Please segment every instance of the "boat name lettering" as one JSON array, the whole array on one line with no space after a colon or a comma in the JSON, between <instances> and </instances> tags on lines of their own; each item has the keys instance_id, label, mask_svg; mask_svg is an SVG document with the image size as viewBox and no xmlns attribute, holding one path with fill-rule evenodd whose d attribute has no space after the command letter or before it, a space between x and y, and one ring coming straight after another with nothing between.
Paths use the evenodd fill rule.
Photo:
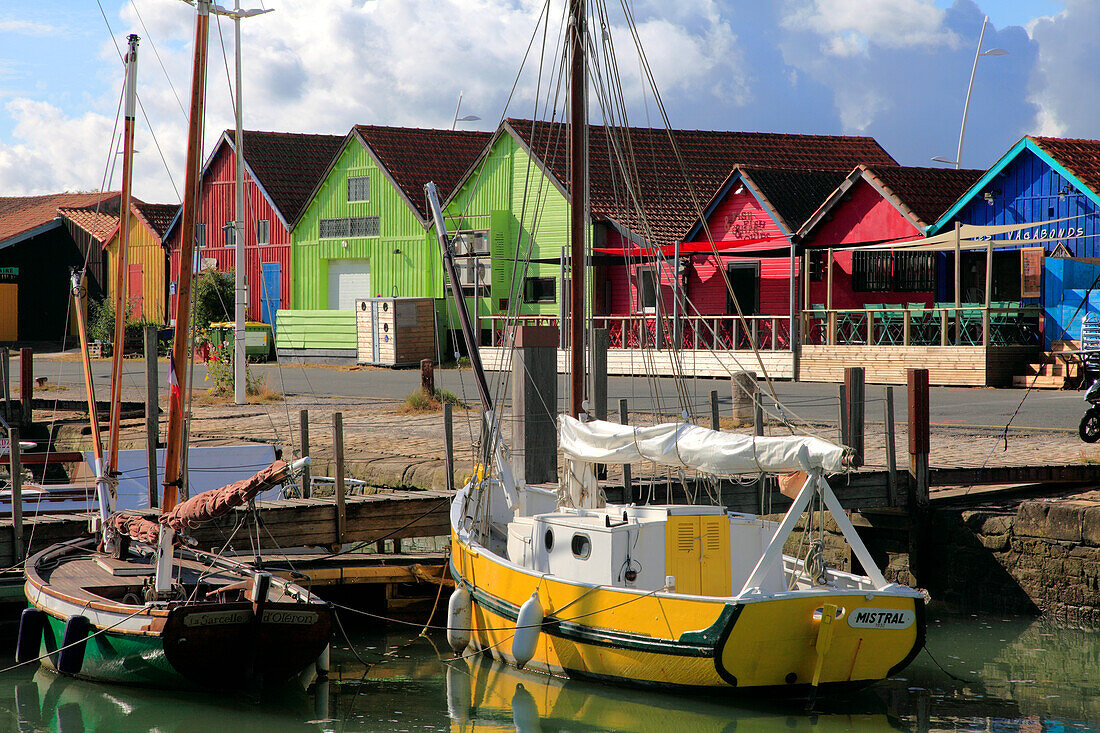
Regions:
<instances>
[{"instance_id":1,"label":"boat name lettering","mask_svg":"<svg viewBox=\"0 0 1100 733\"><path fill-rule=\"evenodd\" d=\"M901 609L860 608L852 611L848 617L848 622L851 627L858 628L903 629L912 625L914 621L914 615L911 610Z\"/></svg>"},{"instance_id":2,"label":"boat name lettering","mask_svg":"<svg viewBox=\"0 0 1100 733\"><path fill-rule=\"evenodd\" d=\"M317 621L318 615L314 612L270 609L262 611L262 623L268 623L302 625L312 625Z\"/></svg>"},{"instance_id":3,"label":"boat name lettering","mask_svg":"<svg viewBox=\"0 0 1100 733\"><path fill-rule=\"evenodd\" d=\"M243 609L241 610L214 612L193 613L187 616L184 621L184 625L188 627L197 627L247 623L252 617L251 611Z\"/></svg>"}]
</instances>

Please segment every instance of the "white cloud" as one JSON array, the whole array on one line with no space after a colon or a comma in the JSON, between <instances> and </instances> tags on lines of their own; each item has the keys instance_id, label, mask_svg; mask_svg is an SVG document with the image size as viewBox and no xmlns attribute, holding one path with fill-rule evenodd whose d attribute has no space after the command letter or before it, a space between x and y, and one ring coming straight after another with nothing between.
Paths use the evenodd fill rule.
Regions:
<instances>
[{"instance_id":1,"label":"white cloud","mask_svg":"<svg viewBox=\"0 0 1100 733\"><path fill-rule=\"evenodd\" d=\"M889 48L947 45L953 47L959 39L944 27L945 11L935 6L931 0L788 0L788 10L781 24L786 28L798 31L810 31L823 36L822 49L826 54L845 57L865 52L868 42Z\"/></svg>"},{"instance_id":2,"label":"white cloud","mask_svg":"<svg viewBox=\"0 0 1100 733\"><path fill-rule=\"evenodd\" d=\"M1040 134L1063 135L1073 137L1100 138L1100 127L1096 124L1100 115L1100 80L1093 71L1100 65L1100 42L1095 33L1100 24L1100 8L1091 0L1068 0L1064 11L1053 16L1036 19L1028 28L1031 37L1039 45L1038 61L1032 75L1030 99L1038 108L1035 124Z\"/></svg>"},{"instance_id":3,"label":"white cloud","mask_svg":"<svg viewBox=\"0 0 1100 733\"><path fill-rule=\"evenodd\" d=\"M6 20L0 20L0 33L12 33L28 35L46 35L54 33L56 29L54 27L47 24L30 21L8 19Z\"/></svg>"}]
</instances>

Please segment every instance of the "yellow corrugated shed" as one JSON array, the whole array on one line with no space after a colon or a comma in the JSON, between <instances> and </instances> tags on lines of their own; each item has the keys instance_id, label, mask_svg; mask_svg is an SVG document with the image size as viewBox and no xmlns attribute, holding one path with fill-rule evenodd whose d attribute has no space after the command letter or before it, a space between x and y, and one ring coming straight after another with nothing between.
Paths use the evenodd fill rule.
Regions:
<instances>
[{"instance_id":1,"label":"yellow corrugated shed","mask_svg":"<svg viewBox=\"0 0 1100 733\"><path fill-rule=\"evenodd\" d=\"M130 235L128 251L127 304L129 319L163 323L167 322L167 302L166 275L168 268L167 251L157 230L159 223L153 216L143 215L141 209L160 205L135 204L135 216L130 217ZM108 298L113 301L115 294L120 232L116 231L106 247L108 268L107 277Z\"/></svg>"}]
</instances>

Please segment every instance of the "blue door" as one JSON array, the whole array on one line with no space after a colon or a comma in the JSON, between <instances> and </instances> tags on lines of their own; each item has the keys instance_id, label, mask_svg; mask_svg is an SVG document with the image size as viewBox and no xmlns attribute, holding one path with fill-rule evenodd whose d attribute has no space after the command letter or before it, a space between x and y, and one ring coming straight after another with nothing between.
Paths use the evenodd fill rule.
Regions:
<instances>
[{"instance_id":1,"label":"blue door","mask_svg":"<svg viewBox=\"0 0 1100 733\"><path fill-rule=\"evenodd\" d=\"M262 308L262 322L270 324L274 333L277 312L280 308L281 298L281 263L262 263L263 288L261 296Z\"/></svg>"}]
</instances>

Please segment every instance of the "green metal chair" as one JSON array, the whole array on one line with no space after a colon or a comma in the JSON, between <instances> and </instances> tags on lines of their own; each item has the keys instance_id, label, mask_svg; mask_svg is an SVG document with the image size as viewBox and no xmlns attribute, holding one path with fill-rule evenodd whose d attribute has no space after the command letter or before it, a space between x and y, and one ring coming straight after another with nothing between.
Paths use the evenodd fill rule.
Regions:
<instances>
[{"instance_id":1,"label":"green metal chair","mask_svg":"<svg viewBox=\"0 0 1100 733\"><path fill-rule=\"evenodd\" d=\"M905 304L884 304L882 312L880 338L878 343L888 345L901 345L904 341L904 320L906 308Z\"/></svg>"}]
</instances>

